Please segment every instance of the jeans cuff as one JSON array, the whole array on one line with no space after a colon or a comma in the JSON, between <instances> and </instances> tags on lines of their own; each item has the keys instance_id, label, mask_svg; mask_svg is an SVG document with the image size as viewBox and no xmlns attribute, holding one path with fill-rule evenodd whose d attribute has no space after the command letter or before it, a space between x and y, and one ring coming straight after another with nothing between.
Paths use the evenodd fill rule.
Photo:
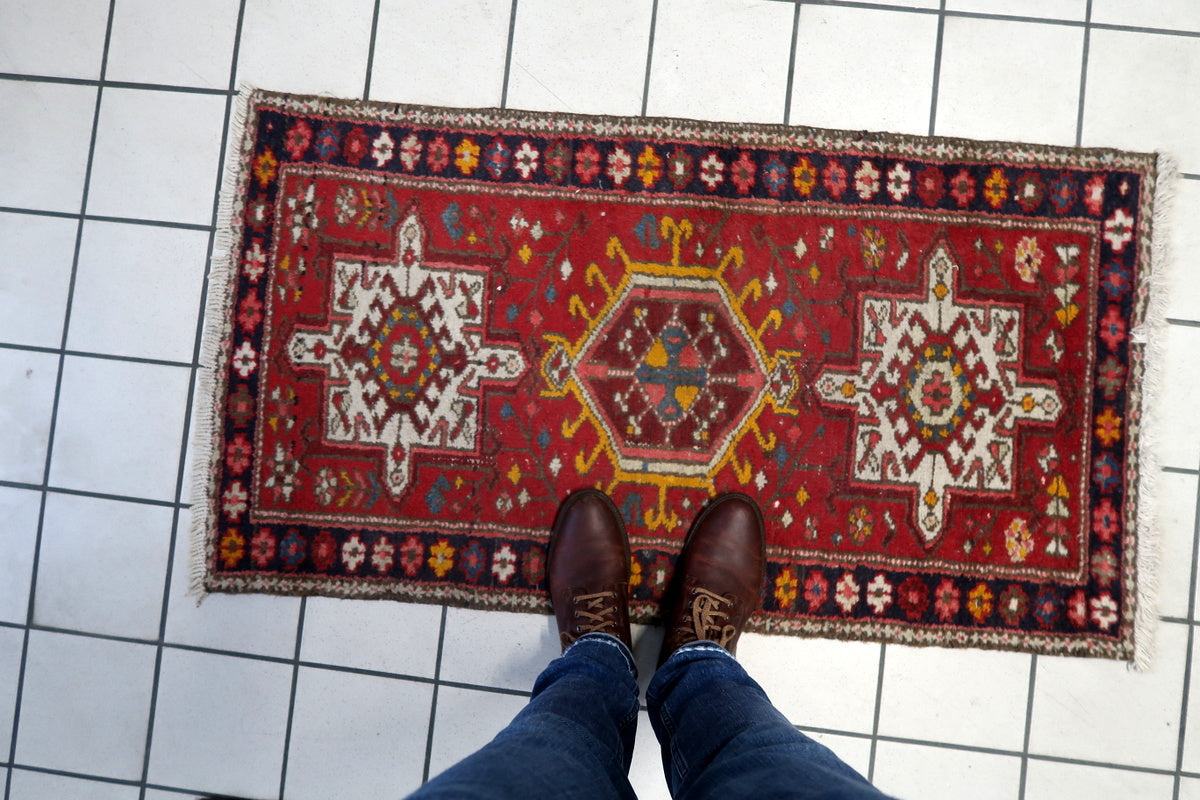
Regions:
<instances>
[{"instance_id":1,"label":"jeans cuff","mask_svg":"<svg viewBox=\"0 0 1200 800\"><path fill-rule=\"evenodd\" d=\"M664 665L688 654L693 653L714 654L719 657L727 658L736 662L736 658L724 648L719 645L715 642L707 640L697 640L683 645L676 649L668 658Z\"/></svg>"},{"instance_id":2,"label":"jeans cuff","mask_svg":"<svg viewBox=\"0 0 1200 800\"><path fill-rule=\"evenodd\" d=\"M588 633L580 637L564 651L563 658L582 645L584 646L580 649L587 650L597 645L608 647L613 649L621 655L626 669L636 681L637 675L637 669L635 660L629 648L618 638L612 635L604 633Z\"/></svg>"}]
</instances>

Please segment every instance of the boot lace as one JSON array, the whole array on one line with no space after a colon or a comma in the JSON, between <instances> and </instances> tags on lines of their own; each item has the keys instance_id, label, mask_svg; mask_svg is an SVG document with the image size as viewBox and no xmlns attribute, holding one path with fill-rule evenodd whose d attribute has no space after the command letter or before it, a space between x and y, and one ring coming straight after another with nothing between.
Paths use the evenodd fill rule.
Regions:
<instances>
[{"instance_id":1,"label":"boot lace","mask_svg":"<svg viewBox=\"0 0 1200 800\"><path fill-rule=\"evenodd\" d=\"M572 632L564 631L559 635L564 646L572 644L582 635L595 632L611 632L616 628L618 612L617 593L612 591L605 591L596 593L576 595L572 599L575 606L574 616L578 621Z\"/></svg>"},{"instance_id":2,"label":"boot lace","mask_svg":"<svg viewBox=\"0 0 1200 800\"><path fill-rule=\"evenodd\" d=\"M683 642L703 639L713 641L723 648L727 646L737 633L736 627L728 622L732 608L732 599L700 587L692 589L691 610L690 620L685 618L677 630Z\"/></svg>"}]
</instances>

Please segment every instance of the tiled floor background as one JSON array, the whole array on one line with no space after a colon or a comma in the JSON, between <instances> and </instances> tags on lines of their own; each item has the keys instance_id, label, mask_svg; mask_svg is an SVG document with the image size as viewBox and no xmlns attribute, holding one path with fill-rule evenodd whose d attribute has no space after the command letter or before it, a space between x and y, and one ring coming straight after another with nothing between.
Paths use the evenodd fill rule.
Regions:
<instances>
[{"instance_id":1,"label":"tiled floor background","mask_svg":"<svg viewBox=\"0 0 1200 800\"><path fill-rule=\"evenodd\" d=\"M482 743L509 720L558 644L549 619L387 603L217 595L198 608L184 595L190 486L188 454L204 276L214 241L215 198L235 88L241 85L435 104L686 116L1172 151L1182 171L1172 235L1178 268L1170 297L1160 503L1164 553L1158 657L1153 672L1138 675L1113 662L747 636L740 656L794 722L827 743L887 791L915 798L1200 798L1200 703L1188 703L1196 643L1196 514L1199 496L1200 282L1191 275L1200 232L1200 2L1189 0L879 0L872 2L736 0L2 0L0 4L0 481L0 782L6 798L178 798L213 792L261 798L398 797ZM633 772L643 797L666 795L645 719ZM658 634L650 630L638 651L652 661Z\"/></svg>"}]
</instances>

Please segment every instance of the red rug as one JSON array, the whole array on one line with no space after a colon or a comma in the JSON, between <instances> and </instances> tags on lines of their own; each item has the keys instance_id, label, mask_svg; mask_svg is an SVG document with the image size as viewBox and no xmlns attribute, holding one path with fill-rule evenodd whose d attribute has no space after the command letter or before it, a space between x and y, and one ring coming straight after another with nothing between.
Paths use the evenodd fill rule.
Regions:
<instances>
[{"instance_id":1,"label":"red rug","mask_svg":"<svg viewBox=\"0 0 1200 800\"><path fill-rule=\"evenodd\" d=\"M598 486L615 498L633 538L634 618L653 618L690 520L713 494L734 488L758 498L767 519L770 563L757 630L925 644L966 645L1131 658L1136 607L1143 347L1132 334L1146 317L1156 159L1139 154L657 119L617 119L369 104L256 93L249 102L232 203L230 270L215 279L210 315L212 421L205 429L204 588L381 597L544 612L547 531L561 498L577 487Z\"/></svg>"}]
</instances>

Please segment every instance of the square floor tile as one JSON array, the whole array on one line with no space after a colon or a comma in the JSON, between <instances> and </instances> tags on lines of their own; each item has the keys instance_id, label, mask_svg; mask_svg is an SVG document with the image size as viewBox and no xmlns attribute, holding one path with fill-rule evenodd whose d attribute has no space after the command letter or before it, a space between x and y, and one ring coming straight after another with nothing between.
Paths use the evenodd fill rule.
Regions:
<instances>
[{"instance_id":1,"label":"square floor tile","mask_svg":"<svg viewBox=\"0 0 1200 800\"><path fill-rule=\"evenodd\" d=\"M1195 400L1200 394L1200 364L1194 356L1200 349L1200 328L1168 324L1164 336L1165 347L1162 374L1164 378L1159 399L1159 413L1165 434L1159 437L1158 452L1160 465L1195 470L1200 464L1200 420L1194 412Z\"/></svg>"},{"instance_id":2,"label":"square floor tile","mask_svg":"<svg viewBox=\"0 0 1200 800\"><path fill-rule=\"evenodd\" d=\"M1092 22L1100 23L1185 31L1200 31L1200 6L1192 0L1155 0L1151 2L1130 3L1126 0L1092 0Z\"/></svg>"},{"instance_id":3,"label":"square floor tile","mask_svg":"<svg viewBox=\"0 0 1200 800\"><path fill-rule=\"evenodd\" d=\"M11 0L0 5L0 72L92 79L99 77L109 8L109 0Z\"/></svg>"},{"instance_id":4,"label":"square floor tile","mask_svg":"<svg viewBox=\"0 0 1200 800\"><path fill-rule=\"evenodd\" d=\"M72 306L68 345L71 350L190 362L194 349L209 236L207 232L147 226L88 221L84 226Z\"/></svg>"},{"instance_id":5,"label":"square floor tile","mask_svg":"<svg viewBox=\"0 0 1200 800\"><path fill-rule=\"evenodd\" d=\"M55 347L61 343L78 223L74 220L27 214L0 213L0 252L5 253L5 266L0 271L0 342Z\"/></svg>"},{"instance_id":6,"label":"square floor tile","mask_svg":"<svg viewBox=\"0 0 1200 800\"><path fill-rule=\"evenodd\" d=\"M97 94L97 88L88 86L0 80L0 108L4 108L6 144L0 151L0 206L75 213L80 211Z\"/></svg>"},{"instance_id":7,"label":"square floor tile","mask_svg":"<svg viewBox=\"0 0 1200 800\"><path fill-rule=\"evenodd\" d=\"M434 678L442 612L440 606L377 600L358 600L312 597L306 602L301 657L305 661L413 676Z\"/></svg>"},{"instance_id":8,"label":"square floor tile","mask_svg":"<svg viewBox=\"0 0 1200 800\"><path fill-rule=\"evenodd\" d=\"M403 0L383 0L380 4L370 91L372 99L400 102L473 107L493 107L501 104L506 53L512 5L511 0L442 0L437 3L408 3ZM463 59L463 53L470 53L469 62Z\"/></svg>"},{"instance_id":9,"label":"square floor tile","mask_svg":"<svg viewBox=\"0 0 1200 800\"><path fill-rule=\"evenodd\" d=\"M1196 280L1195 268L1189 255L1200 252L1200 226L1189 222L1200 218L1200 180L1184 179L1176 181L1169 214L1173 223L1168 225L1167 232L1170 264L1168 268L1167 317L1200 322L1200 280Z\"/></svg>"},{"instance_id":10,"label":"square floor tile","mask_svg":"<svg viewBox=\"0 0 1200 800\"><path fill-rule=\"evenodd\" d=\"M1192 173L1200 172L1200 138L1195 134L1200 122L1200 96L1194 89L1200 82L1200 37L1163 36L1107 30L1093 30L1090 39L1087 88L1082 130L1082 145L1118 147L1140 151L1164 150L1176 157L1180 170Z\"/></svg>"},{"instance_id":11,"label":"square floor tile","mask_svg":"<svg viewBox=\"0 0 1200 800\"><path fill-rule=\"evenodd\" d=\"M0 552L4 552L4 558L0 560L0 621L24 624L27 618L30 585L41 502L41 492L0 487L0 519L4 520L4 525L0 526Z\"/></svg>"},{"instance_id":12,"label":"square floor tile","mask_svg":"<svg viewBox=\"0 0 1200 800\"><path fill-rule=\"evenodd\" d=\"M186 787L196 791L251 797L273 797L278 795L292 676L292 665L172 649L163 652L148 773L149 782L160 785Z\"/></svg>"},{"instance_id":13,"label":"square floor tile","mask_svg":"<svg viewBox=\"0 0 1200 800\"><path fill-rule=\"evenodd\" d=\"M778 709L795 725L869 733L873 727L880 658L880 644L746 634L739 642L738 660L761 686Z\"/></svg>"},{"instance_id":14,"label":"square floor tile","mask_svg":"<svg viewBox=\"0 0 1200 800\"><path fill-rule=\"evenodd\" d=\"M24 638L24 629L0 627L0 743L11 742L12 728L16 703L16 696L20 670Z\"/></svg>"},{"instance_id":15,"label":"square floor tile","mask_svg":"<svg viewBox=\"0 0 1200 800\"><path fill-rule=\"evenodd\" d=\"M89 214L135 219L177 222L208 225L212 220L219 169L221 133L225 122L226 97L163 91L108 89L104 94L99 118L87 210Z\"/></svg>"},{"instance_id":16,"label":"square floor tile","mask_svg":"<svg viewBox=\"0 0 1200 800\"><path fill-rule=\"evenodd\" d=\"M977 800L1010 800L1019 796L1021 757L881 741L876 749L874 783L880 790L897 797L919 797L928 800L956 800L967 797Z\"/></svg>"},{"instance_id":17,"label":"square floor tile","mask_svg":"<svg viewBox=\"0 0 1200 800\"><path fill-rule=\"evenodd\" d=\"M284 3L267 0L246 0L237 64L237 83L282 91L327 94L343 97L361 97L366 77L374 0L344 0L334 5L318 0L294 0Z\"/></svg>"},{"instance_id":18,"label":"square floor tile","mask_svg":"<svg viewBox=\"0 0 1200 800\"><path fill-rule=\"evenodd\" d=\"M1075 142L1082 66L1083 28L1077 27L984 19L951 17L945 21L935 131L938 135L1070 145ZM995 50L998 42L1003 42L1002 55Z\"/></svg>"},{"instance_id":19,"label":"square floor tile","mask_svg":"<svg viewBox=\"0 0 1200 800\"><path fill-rule=\"evenodd\" d=\"M443 646L441 680L525 691L531 691L536 678L550 661L561 654L561 646L553 617L530 614L449 608Z\"/></svg>"},{"instance_id":20,"label":"square floor tile","mask_svg":"<svg viewBox=\"0 0 1200 800\"><path fill-rule=\"evenodd\" d=\"M880 708L879 733L887 736L1020 751L1023 742L1028 701L1031 657L1023 654L971 649L897 647L887 648Z\"/></svg>"},{"instance_id":21,"label":"square floor tile","mask_svg":"<svg viewBox=\"0 0 1200 800\"><path fill-rule=\"evenodd\" d=\"M108 80L224 89L229 85L239 0L191 0L185 3L163 3L156 0L116 0L106 74Z\"/></svg>"},{"instance_id":22,"label":"square floor tile","mask_svg":"<svg viewBox=\"0 0 1200 800\"><path fill-rule=\"evenodd\" d=\"M646 55L648 51L652 4L647 0L613 0L600 4L584 0L523 0L517 7L507 97L507 107L577 112L634 115L640 112L645 81Z\"/></svg>"},{"instance_id":23,"label":"square floor tile","mask_svg":"<svg viewBox=\"0 0 1200 800\"><path fill-rule=\"evenodd\" d=\"M124 785L18 769L13 772L10 800L42 800L46 798L87 798L87 800L138 800L141 792L137 786Z\"/></svg>"},{"instance_id":24,"label":"square floor tile","mask_svg":"<svg viewBox=\"0 0 1200 800\"><path fill-rule=\"evenodd\" d=\"M1186 701L1187 718L1182 765L1182 770L1195 773L1200 771L1200 701L1188 697ZM1194 641L1191 656L1191 678L1190 687L1200 686L1200 659L1196 659L1197 649Z\"/></svg>"},{"instance_id":25,"label":"square floor tile","mask_svg":"<svg viewBox=\"0 0 1200 800\"><path fill-rule=\"evenodd\" d=\"M196 597L188 594L191 574L189 532L192 514L186 510L181 512L172 571L165 640L170 643L290 659L294 656L301 599L296 597L261 594L208 594L198 606Z\"/></svg>"},{"instance_id":26,"label":"square floor tile","mask_svg":"<svg viewBox=\"0 0 1200 800\"><path fill-rule=\"evenodd\" d=\"M37 484L41 484L44 476L59 357L52 354L0 348L0 395L5 401L0 407L0 479Z\"/></svg>"},{"instance_id":27,"label":"square floor tile","mask_svg":"<svg viewBox=\"0 0 1200 800\"><path fill-rule=\"evenodd\" d=\"M933 15L848 7L801 5L797 35L794 78L789 122L800 125L861 130L866 129L923 134L928 133L938 19Z\"/></svg>"},{"instance_id":28,"label":"square floor tile","mask_svg":"<svg viewBox=\"0 0 1200 800\"><path fill-rule=\"evenodd\" d=\"M526 697L443 686L438 691L436 716L430 752L429 777L434 777L486 745L524 708L528 701ZM425 731L420 714L421 708L412 707L411 725Z\"/></svg>"},{"instance_id":29,"label":"square floor tile","mask_svg":"<svg viewBox=\"0 0 1200 800\"><path fill-rule=\"evenodd\" d=\"M353 795L364 797L402 796L420 786L428 731L428 716L434 687L403 680L349 674L320 669L302 668L298 675L284 794L285 800L320 800L347 795L347 775L353 775Z\"/></svg>"},{"instance_id":30,"label":"square floor tile","mask_svg":"<svg viewBox=\"0 0 1200 800\"><path fill-rule=\"evenodd\" d=\"M1200 800L1200 779L1192 778L1181 778L1178 796L1178 800Z\"/></svg>"},{"instance_id":31,"label":"square floor tile","mask_svg":"<svg viewBox=\"0 0 1200 800\"><path fill-rule=\"evenodd\" d=\"M1126 765L1173 769L1176 761L1180 719L1180 702L1187 645L1186 625L1162 623L1157 629L1154 668L1148 672L1134 672L1124 663L1107 660L1079 658L1042 658L1038 662L1029 746L1031 753Z\"/></svg>"},{"instance_id":32,"label":"square floor tile","mask_svg":"<svg viewBox=\"0 0 1200 800\"><path fill-rule=\"evenodd\" d=\"M30 634L16 750L16 763L97 776L124 779L138 779L142 773L156 650L152 646L32 630Z\"/></svg>"},{"instance_id":33,"label":"square floor tile","mask_svg":"<svg viewBox=\"0 0 1200 800\"><path fill-rule=\"evenodd\" d=\"M1159 537L1160 559L1158 574L1158 614L1165 616L1186 617L1189 609L1189 597L1196 530L1197 480L1195 475L1162 472L1157 476L1156 495L1157 530Z\"/></svg>"},{"instance_id":34,"label":"square floor tile","mask_svg":"<svg viewBox=\"0 0 1200 800\"><path fill-rule=\"evenodd\" d=\"M220 164L221 132L226 116L226 97L137 89L109 89L105 91L96 132L96 157L91 169L91 182L88 197L88 212L94 215L207 225L211 223Z\"/></svg>"},{"instance_id":35,"label":"square floor tile","mask_svg":"<svg viewBox=\"0 0 1200 800\"><path fill-rule=\"evenodd\" d=\"M178 472L189 371L183 368L67 356L63 372L50 481L55 486L150 499L174 500Z\"/></svg>"},{"instance_id":36,"label":"square floor tile","mask_svg":"<svg viewBox=\"0 0 1200 800\"><path fill-rule=\"evenodd\" d=\"M107 783L103 781L90 781L80 778L19 769L12 772L12 793L7 797L11 800L43 800L43 798L88 798L88 800L138 800L140 795L138 787L120 783Z\"/></svg>"},{"instance_id":37,"label":"square floor tile","mask_svg":"<svg viewBox=\"0 0 1200 800\"><path fill-rule=\"evenodd\" d=\"M1173 794L1173 776L1167 775L1045 761L1031 759L1028 764L1024 800L1062 800L1066 798L1077 798L1089 800L1127 800L1131 798L1171 798ZM1186 796L1181 789L1180 800Z\"/></svg>"},{"instance_id":38,"label":"square floor tile","mask_svg":"<svg viewBox=\"0 0 1200 800\"><path fill-rule=\"evenodd\" d=\"M40 552L33 622L40 625L112 635L152 639L157 637L162 611L162 598L171 537L172 513L170 508L52 493L47 498Z\"/></svg>"},{"instance_id":39,"label":"square floor tile","mask_svg":"<svg viewBox=\"0 0 1200 800\"><path fill-rule=\"evenodd\" d=\"M639 800L670 800L671 796L666 782L661 755L661 748L653 730L648 714L643 710L638 716L638 724L629 778Z\"/></svg>"},{"instance_id":40,"label":"square floor tile","mask_svg":"<svg viewBox=\"0 0 1200 800\"><path fill-rule=\"evenodd\" d=\"M783 121L794 12L792 3L764 3L745 0L659 0L647 104L649 115L719 120L779 123Z\"/></svg>"},{"instance_id":41,"label":"square floor tile","mask_svg":"<svg viewBox=\"0 0 1200 800\"><path fill-rule=\"evenodd\" d=\"M994 0L947 0L946 7L948 11L961 11L1021 17L1029 17L1078 21L1084 21L1088 4L1087 0L1006 0L1002 3L998 3Z\"/></svg>"}]
</instances>

